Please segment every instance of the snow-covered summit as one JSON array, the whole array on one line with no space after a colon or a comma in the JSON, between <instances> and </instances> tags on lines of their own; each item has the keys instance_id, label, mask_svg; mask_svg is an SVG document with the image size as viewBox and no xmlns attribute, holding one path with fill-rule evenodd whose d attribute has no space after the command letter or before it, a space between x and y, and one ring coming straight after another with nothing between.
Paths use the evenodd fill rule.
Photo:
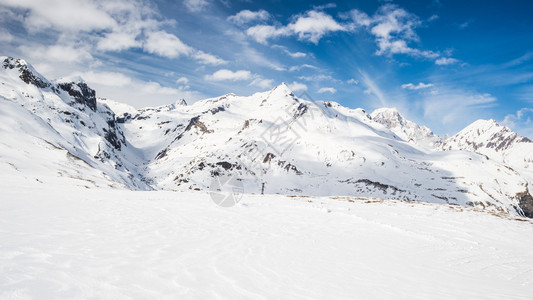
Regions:
<instances>
[{"instance_id":1,"label":"snow-covered summit","mask_svg":"<svg viewBox=\"0 0 533 300\"><path fill-rule=\"evenodd\" d=\"M14 73L16 74L11 73L12 76L15 75L19 77L23 81L27 84L32 84L40 88L47 88L52 85L46 78L39 73L29 64L23 59L16 59L12 57L0 56L0 60L2 61L2 67L6 70L15 70L19 72Z\"/></svg>"},{"instance_id":2,"label":"snow-covered summit","mask_svg":"<svg viewBox=\"0 0 533 300\"><path fill-rule=\"evenodd\" d=\"M397 136L406 141L430 149L437 147L441 142L441 138L433 133L429 128L417 124L404 118L396 108L380 108L373 111L370 115L373 120L382 124L396 134Z\"/></svg>"},{"instance_id":3,"label":"snow-covered summit","mask_svg":"<svg viewBox=\"0 0 533 300\"><path fill-rule=\"evenodd\" d=\"M520 143L532 143L527 137L520 136L507 127L499 124L496 120L491 119L489 120L477 120L456 134L447 139L442 146L443 150L462 149L460 150L478 151L482 149L482 148L491 149L497 152L505 151Z\"/></svg>"},{"instance_id":4,"label":"snow-covered summit","mask_svg":"<svg viewBox=\"0 0 533 300\"><path fill-rule=\"evenodd\" d=\"M491 119L489 120L477 120L456 134L446 139L441 146L441 150L463 150L475 152L485 155L490 158L503 163L511 167L515 170L519 170L524 174L529 174L529 178L533 178L533 142L527 137L520 136L509 128L498 123L497 121ZM533 179L530 183L533 189Z\"/></svg>"},{"instance_id":5,"label":"snow-covered summit","mask_svg":"<svg viewBox=\"0 0 533 300\"><path fill-rule=\"evenodd\" d=\"M176 106L186 106L188 105L185 99L181 98L182 99L178 99L174 104Z\"/></svg>"}]
</instances>

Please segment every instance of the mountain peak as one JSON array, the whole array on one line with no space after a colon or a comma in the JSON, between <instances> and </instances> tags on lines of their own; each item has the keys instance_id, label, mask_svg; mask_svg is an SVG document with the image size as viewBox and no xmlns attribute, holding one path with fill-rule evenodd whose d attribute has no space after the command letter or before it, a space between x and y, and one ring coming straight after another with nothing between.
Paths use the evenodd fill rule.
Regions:
<instances>
[{"instance_id":1,"label":"mountain peak","mask_svg":"<svg viewBox=\"0 0 533 300\"><path fill-rule=\"evenodd\" d=\"M508 150L518 143L532 143L527 137L520 136L509 128L500 124L494 119L485 120L481 119L474 122L453 136L447 139L443 145L443 150L450 150L454 149L474 151L480 151L483 149L491 149L497 152Z\"/></svg>"},{"instance_id":2,"label":"mountain peak","mask_svg":"<svg viewBox=\"0 0 533 300\"><path fill-rule=\"evenodd\" d=\"M61 84L64 83L76 83L74 84L82 83L86 83L84 79L80 76L78 75L74 75L72 76L62 77L56 80L55 79L55 83Z\"/></svg>"},{"instance_id":3,"label":"mountain peak","mask_svg":"<svg viewBox=\"0 0 533 300\"><path fill-rule=\"evenodd\" d=\"M2 61L2 67L7 70L9 69L11 70L16 69L20 72L19 78L27 84L32 84L40 88L47 88L51 86L51 83L43 76L39 73L29 64L23 59L17 59L10 57L2 56L0 58Z\"/></svg>"},{"instance_id":4,"label":"mountain peak","mask_svg":"<svg viewBox=\"0 0 533 300\"><path fill-rule=\"evenodd\" d=\"M385 126L403 140L429 148L433 148L437 145L441 143L441 138L436 135L428 128L417 124L404 118L396 108L380 108L373 111L370 115L373 120Z\"/></svg>"},{"instance_id":5,"label":"mountain peak","mask_svg":"<svg viewBox=\"0 0 533 300\"><path fill-rule=\"evenodd\" d=\"M181 98L182 99L178 99L174 104L176 106L186 106L188 105L185 99Z\"/></svg>"},{"instance_id":6,"label":"mountain peak","mask_svg":"<svg viewBox=\"0 0 533 300\"><path fill-rule=\"evenodd\" d=\"M374 110L371 114L372 118L377 120L377 121L381 123L379 120L386 120L384 119L390 120L394 120L400 123L401 124L405 122L405 119L396 108L390 108L384 107L386 108L379 108Z\"/></svg>"},{"instance_id":7,"label":"mountain peak","mask_svg":"<svg viewBox=\"0 0 533 300\"><path fill-rule=\"evenodd\" d=\"M270 94L284 95L282 96L289 95L294 95L293 91L284 83L286 82L283 82L277 86L270 91L272 93Z\"/></svg>"}]
</instances>

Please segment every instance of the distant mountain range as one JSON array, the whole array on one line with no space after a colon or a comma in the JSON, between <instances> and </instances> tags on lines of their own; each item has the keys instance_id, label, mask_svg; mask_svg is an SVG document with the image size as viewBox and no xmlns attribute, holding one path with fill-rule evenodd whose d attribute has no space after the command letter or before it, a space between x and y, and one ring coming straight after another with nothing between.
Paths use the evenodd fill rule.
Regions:
<instances>
[{"instance_id":1,"label":"distant mountain range","mask_svg":"<svg viewBox=\"0 0 533 300\"><path fill-rule=\"evenodd\" d=\"M396 109L382 108L368 114L364 109L349 109L334 102L310 101L298 98L284 83L269 91L243 97L232 94L200 101L188 106L184 99L166 106L138 109L107 99L97 98L95 92L81 79L73 81L49 81L22 59L0 57L0 169L6 182L25 182L28 186L37 187L41 184L71 184L92 187L125 188L139 190L209 190L214 177L232 177L243 183L245 193L279 193L283 194L373 197L472 206L533 217L533 142L492 120L479 120L453 136L443 139L427 128L405 119Z\"/></svg>"}]
</instances>

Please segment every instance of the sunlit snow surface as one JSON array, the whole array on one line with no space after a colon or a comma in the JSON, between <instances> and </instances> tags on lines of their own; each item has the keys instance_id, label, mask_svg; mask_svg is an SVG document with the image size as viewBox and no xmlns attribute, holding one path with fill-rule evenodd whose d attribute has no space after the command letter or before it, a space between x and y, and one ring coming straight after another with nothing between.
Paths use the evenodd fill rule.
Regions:
<instances>
[{"instance_id":1,"label":"sunlit snow surface","mask_svg":"<svg viewBox=\"0 0 533 300\"><path fill-rule=\"evenodd\" d=\"M533 225L530 220L509 218L465 208L442 205L391 201L273 196L245 195L237 206L226 208L215 206L206 192L146 192L106 189L87 189L75 186L45 187L37 182L22 188L10 188L2 184L0 198L0 299L354 299L530 299L533 288Z\"/></svg>"}]
</instances>

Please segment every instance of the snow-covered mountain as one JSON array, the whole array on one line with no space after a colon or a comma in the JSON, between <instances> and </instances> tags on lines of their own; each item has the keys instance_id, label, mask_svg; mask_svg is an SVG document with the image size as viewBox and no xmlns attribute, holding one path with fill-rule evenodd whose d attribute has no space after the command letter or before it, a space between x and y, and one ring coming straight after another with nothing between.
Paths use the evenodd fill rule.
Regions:
<instances>
[{"instance_id":1,"label":"snow-covered mountain","mask_svg":"<svg viewBox=\"0 0 533 300\"><path fill-rule=\"evenodd\" d=\"M508 165L533 172L533 143L530 139L518 135L507 127L501 125L494 120L478 120L456 134L445 140L441 147L444 150L464 150L476 152L486 155L492 159L498 160Z\"/></svg>"},{"instance_id":2,"label":"snow-covered mountain","mask_svg":"<svg viewBox=\"0 0 533 300\"><path fill-rule=\"evenodd\" d=\"M131 147L127 147L126 138L118 126L114 112L106 105L97 101L94 91L84 81L68 82L61 81L50 82L23 60L4 57L0 57L0 114L1 118L0 127L1 137L0 142L2 169L5 175L12 174L16 176L6 176L6 181L22 174L27 180L46 183L58 181L91 187L96 186L123 186L136 189L146 189L150 187L143 182L143 177L136 169L136 164L141 163L138 159L138 153Z\"/></svg>"},{"instance_id":3,"label":"snow-covered mountain","mask_svg":"<svg viewBox=\"0 0 533 300\"><path fill-rule=\"evenodd\" d=\"M18 174L46 183L62 176L87 185L121 185L131 189L204 190L212 188L213 177L235 177L242 184L246 193L290 194L311 195L343 195L386 198L472 206L533 216L533 202L529 190L533 183L531 177L498 161L470 151L440 151L430 150L441 141L428 129L406 120L398 113L388 109L374 112L371 117L362 109L350 109L333 102L299 100L284 83L269 91L243 97L232 94L200 101L190 105L181 100L173 104L139 110L107 99L96 99L94 92L83 82L49 82L23 61L4 57L0 77L1 112L3 121L0 125L1 167L14 175ZM75 164L68 160L71 155Z\"/></svg>"},{"instance_id":4,"label":"snow-covered mountain","mask_svg":"<svg viewBox=\"0 0 533 300\"><path fill-rule=\"evenodd\" d=\"M378 108L370 114L373 120L384 125L402 139L411 143L430 149L436 148L442 143L442 139L428 128L417 124L404 118L396 108Z\"/></svg>"}]
</instances>

